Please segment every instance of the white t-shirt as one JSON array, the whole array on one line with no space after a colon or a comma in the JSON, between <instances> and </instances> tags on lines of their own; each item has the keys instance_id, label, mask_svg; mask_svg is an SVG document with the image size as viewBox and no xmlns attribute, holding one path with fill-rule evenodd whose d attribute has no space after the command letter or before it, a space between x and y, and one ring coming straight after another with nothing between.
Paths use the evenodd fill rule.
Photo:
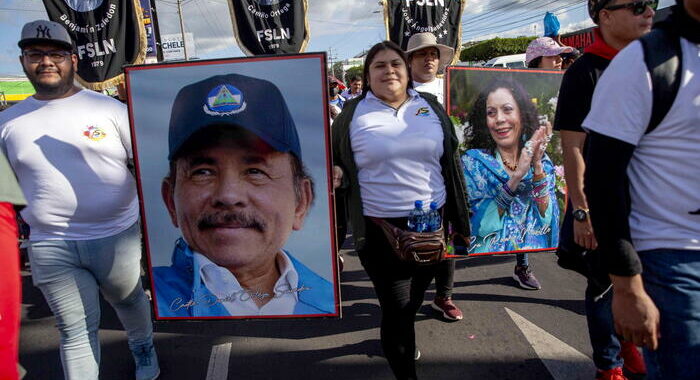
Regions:
<instances>
[{"instance_id":1,"label":"white t-shirt","mask_svg":"<svg viewBox=\"0 0 700 380\"><path fill-rule=\"evenodd\" d=\"M5 153L16 174L28 204L21 215L31 228L30 240L83 240L100 238L115 235L135 223L138 217L138 204L134 177L126 166L127 160L132 154L127 108L117 100L89 90L82 90L70 97L47 101L36 100L32 97L0 113L0 147Z\"/></svg>"},{"instance_id":2,"label":"white t-shirt","mask_svg":"<svg viewBox=\"0 0 700 380\"><path fill-rule=\"evenodd\" d=\"M355 98L361 95L362 93L362 91L352 94L349 89L348 89L339 94L346 100L350 100Z\"/></svg>"},{"instance_id":3,"label":"white t-shirt","mask_svg":"<svg viewBox=\"0 0 700 380\"><path fill-rule=\"evenodd\" d=\"M273 287L274 295L263 295L261 291L254 289L244 289L233 274L227 269L216 264L200 253L194 251L194 259L199 267L200 275L207 289L219 299L223 300L222 304L232 316L294 315L294 309L298 301L298 292L294 291L298 286L298 274L287 254L281 251L276 258L276 264L280 273L280 276ZM261 307L258 307L254 300L255 297L270 297L269 301Z\"/></svg>"},{"instance_id":4,"label":"white t-shirt","mask_svg":"<svg viewBox=\"0 0 700 380\"><path fill-rule=\"evenodd\" d=\"M643 51L639 42L634 42L618 54L604 73L595 89L591 110L583 124L586 129L632 144L636 147L627 171L630 182L631 210L629 219L631 236L635 247L638 251L663 248L675 249L700 250L700 215L690 213L700 210L700 51L699 46L682 39L683 70L680 88L674 103L666 116L653 132L645 134L651 115L652 103L651 79L643 59Z\"/></svg>"},{"instance_id":5,"label":"white t-shirt","mask_svg":"<svg viewBox=\"0 0 700 380\"><path fill-rule=\"evenodd\" d=\"M430 201L437 201L439 208L445 203L446 193L440 162L443 152L443 133L439 118L426 101L413 90L409 90L409 99L396 110L375 97L371 91L358 105L352 119L350 130L351 145L358 170L358 177L363 205L363 215L377 217L406 217L413 208L415 200L422 200L427 208Z\"/></svg>"},{"instance_id":6,"label":"white t-shirt","mask_svg":"<svg viewBox=\"0 0 700 380\"><path fill-rule=\"evenodd\" d=\"M413 80L413 85L415 90L421 92L426 92L434 95L437 97L440 104L444 106L444 97L443 93L444 89L444 82L442 78L438 78L436 77L433 81L422 83Z\"/></svg>"}]
</instances>

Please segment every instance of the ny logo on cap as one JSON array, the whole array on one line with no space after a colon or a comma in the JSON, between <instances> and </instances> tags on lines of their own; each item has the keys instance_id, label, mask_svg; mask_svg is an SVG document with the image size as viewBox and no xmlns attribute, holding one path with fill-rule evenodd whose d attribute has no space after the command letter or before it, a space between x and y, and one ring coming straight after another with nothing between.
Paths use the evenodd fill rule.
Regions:
<instances>
[{"instance_id":1,"label":"ny logo on cap","mask_svg":"<svg viewBox=\"0 0 700 380\"><path fill-rule=\"evenodd\" d=\"M39 25L36 30L37 34L36 33L36 38L46 38L50 39L52 38L50 32L49 26L45 26Z\"/></svg>"}]
</instances>

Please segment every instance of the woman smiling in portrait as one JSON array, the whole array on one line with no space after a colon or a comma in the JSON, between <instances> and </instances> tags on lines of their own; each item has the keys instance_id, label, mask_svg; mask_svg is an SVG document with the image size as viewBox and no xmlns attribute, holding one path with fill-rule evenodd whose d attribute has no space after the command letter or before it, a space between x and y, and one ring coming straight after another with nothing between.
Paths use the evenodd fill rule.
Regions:
<instances>
[{"instance_id":1,"label":"woman smiling in portrait","mask_svg":"<svg viewBox=\"0 0 700 380\"><path fill-rule=\"evenodd\" d=\"M558 242L559 211L555 190L555 172L553 163L544 151L550 139L546 127L538 125L537 112L527 93L518 82L501 79L489 83L476 98L469 120L472 132L469 150L462 157L471 211L472 236L469 253L531 250L556 247ZM540 288L540 284L529 268L527 253L519 253L513 277L523 288L535 290Z\"/></svg>"}]
</instances>

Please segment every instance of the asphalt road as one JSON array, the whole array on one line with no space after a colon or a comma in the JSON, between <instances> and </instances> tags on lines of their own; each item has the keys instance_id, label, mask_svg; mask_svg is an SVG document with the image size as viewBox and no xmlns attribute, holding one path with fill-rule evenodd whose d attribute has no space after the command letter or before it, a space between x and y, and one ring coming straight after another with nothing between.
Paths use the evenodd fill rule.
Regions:
<instances>
[{"instance_id":1,"label":"asphalt road","mask_svg":"<svg viewBox=\"0 0 700 380\"><path fill-rule=\"evenodd\" d=\"M470 258L457 261L454 300L466 315L463 321L449 323L441 320L428 304L435 292L431 286L416 322L417 342L422 352L418 367L419 379L471 379L558 380L593 379L594 375L586 326L583 297L585 281L580 275L557 268L555 256L549 253L538 253L530 256L531 266L543 285L539 292L518 289L511 277L515 258L508 256ZM222 321L202 322L159 322L155 325L156 335L155 342L162 370L161 379L307 379L393 379L379 344L380 312L373 289L355 254L347 251L345 270L341 273L342 319ZM32 286L29 274L24 274L20 363L27 372L25 379L62 379L55 322L40 292ZM102 349L101 380L133 379L133 362L127 347L125 335L113 310L104 302L100 336Z\"/></svg>"}]
</instances>

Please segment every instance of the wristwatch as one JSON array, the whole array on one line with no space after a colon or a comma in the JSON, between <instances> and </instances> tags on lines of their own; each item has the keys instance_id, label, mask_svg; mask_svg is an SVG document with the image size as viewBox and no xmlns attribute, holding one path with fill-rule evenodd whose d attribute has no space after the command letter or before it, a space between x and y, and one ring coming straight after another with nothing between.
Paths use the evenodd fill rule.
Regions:
<instances>
[{"instance_id":1,"label":"wristwatch","mask_svg":"<svg viewBox=\"0 0 700 380\"><path fill-rule=\"evenodd\" d=\"M589 216L589 210L587 209L579 208L573 211L573 216L575 220L581 222L587 220Z\"/></svg>"}]
</instances>

